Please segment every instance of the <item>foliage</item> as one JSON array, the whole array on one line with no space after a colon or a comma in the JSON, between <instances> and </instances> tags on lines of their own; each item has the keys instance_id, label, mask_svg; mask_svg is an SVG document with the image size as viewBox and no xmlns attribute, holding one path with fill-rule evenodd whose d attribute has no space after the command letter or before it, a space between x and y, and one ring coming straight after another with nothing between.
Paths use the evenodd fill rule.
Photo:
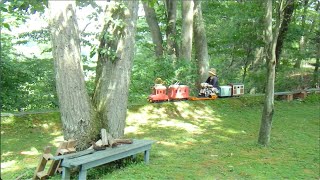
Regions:
<instances>
[{"instance_id":1,"label":"foliage","mask_svg":"<svg viewBox=\"0 0 320 180\"><path fill-rule=\"evenodd\" d=\"M153 87L155 79L160 78L165 81L164 85L168 87L169 86L175 83L179 83L184 85L188 85L193 92L197 91L195 87L194 81L196 73L195 65L187 63L184 61L175 61L169 57L164 57L161 59L156 59L151 52L151 54L145 53L147 51L143 51L144 53L138 53L134 61L131 80L129 100L131 103L145 101L146 97L151 93L151 88Z\"/></svg>"},{"instance_id":2,"label":"foliage","mask_svg":"<svg viewBox=\"0 0 320 180\"><path fill-rule=\"evenodd\" d=\"M143 154L138 155L136 161L125 160L121 162L112 163L88 171L88 179L210 179L214 178L221 179L319 179L318 137L319 131L319 123L317 111L319 107L318 102L309 102L310 99L319 100L319 93L307 97L305 101L276 101L272 135L270 148L263 148L256 144L257 131L261 114L263 98L258 96L218 99L214 101L192 101L131 106L128 110L127 126L125 138L151 139L156 141L150 152L150 164L146 165L143 162ZM58 141L62 141L61 126L59 113L51 113L15 117L2 117L1 124L1 144L2 170L1 175L3 179L14 179L22 174L24 179L30 179L38 163L38 157L48 143L53 146L52 154L58 146ZM61 179L61 175L57 175L51 179ZM28 121L32 122L32 126L28 125ZM75 174L71 178L77 178Z\"/></svg>"},{"instance_id":3,"label":"foliage","mask_svg":"<svg viewBox=\"0 0 320 180\"><path fill-rule=\"evenodd\" d=\"M263 13L259 2L239 1L203 1L202 5L210 58L210 66L217 69L220 85L239 82L245 83L245 92L263 93L265 89L266 74L265 61L256 59L256 49L263 46L262 40L263 34L261 25ZM56 107L57 103L54 96L54 88L52 66L48 57L44 58L39 57L28 59L20 55L16 55L14 48L16 44L26 45L30 43L45 44L44 52L51 52L48 28L29 32L10 37L7 33L1 33L2 51L2 57L1 68L3 69L2 86L6 91L1 94L3 102L2 104L6 106L3 110L11 111L23 108L28 109ZM158 59L153 55L154 47L145 18L141 16L138 20L136 39L137 52L134 61L130 89L129 101L133 104L144 102L149 93L155 79L159 77L165 80L167 86L178 81L189 86L192 94L196 93L195 83L197 71L195 64L189 64L165 55L162 59ZM314 82L310 82L311 69L303 68L296 70L291 68L298 57L303 56L306 62L315 62L317 39L316 28L319 24L319 13L315 10L317 2L313 0L307 5L305 29L302 25L303 7L302 1L298 1L295 12L286 37L281 61L281 65L278 69L276 80L276 91L286 91L304 87L313 87ZM37 4L34 0L18 1L5 1L0 6L2 13L0 18L4 29L12 29L25 21L36 10L42 13L47 2L43 1ZM91 54L82 57L88 90L91 97L93 93L97 52L98 50L115 58L114 49L100 50L96 42L102 34L88 31L85 27L81 32L81 43L82 49L91 47ZM161 1L148 1L155 10L164 41L164 48L166 43L165 34L167 22L165 2ZM84 21L89 24L98 21L104 10L94 2L88 2L76 1L80 9L90 6L95 10ZM181 2L177 2L177 34L175 38L179 41L179 37L181 29ZM309 40L303 53L299 53L299 41L303 34L308 34ZM118 38L109 34L104 37L106 41L110 43ZM120 21L115 21L115 26L120 30L124 27L124 23ZM27 65L41 67L42 72L30 70ZM103 25L98 23L94 25L97 29ZM31 96L30 92L37 94ZM21 98L21 102L16 100Z\"/></svg>"}]
</instances>

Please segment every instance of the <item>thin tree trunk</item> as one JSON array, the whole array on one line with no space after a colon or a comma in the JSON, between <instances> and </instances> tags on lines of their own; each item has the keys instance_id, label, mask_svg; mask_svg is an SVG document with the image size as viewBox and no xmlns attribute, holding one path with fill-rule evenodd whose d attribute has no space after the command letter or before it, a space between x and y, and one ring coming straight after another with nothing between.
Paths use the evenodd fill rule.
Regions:
<instances>
[{"instance_id":1,"label":"thin tree trunk","mask_svg":"<svg viewBox=\"0 0 320 180\"><path fill-rule=\"evenodd\" d=\"M126 118L128 98L130 78L135 47L135 37L138 5L138 1L123 1L122 4L117 2L111 2L106 11L106 17L110 18L108 22L104 26L101 38L98 59L96 81L96 86L93 100L100 118L102 118L103 126L114 138L118 138L124 135L125 122ZM123 22L123 26L122 26L113 22ZM124 4L126 8L122 8Z\"/></svg>"},{"instance_id":2,"label":"thin tree trunk","mask_svg":"<svg viewBox=\"0 0 320 180\"><path fill-rule=\"evenodd\" d=\"M193 29L192 31L193 25L193 10L194 4L192 0L182 0L182 32L181 37L182 35L181 52L181 58L185 60L190 62L191 61L192 47L192 35Z\"/></svg>"},{"instance_id":3,"label":"thin tree trunk","mask_svg":"<svg viewBox=\"0 0 320 180\"><path fill-rule=\"evenodd\" d=\"M93 108L86 90L80 52L80 45L78 23L77 25L75 10L75 1L49 1L50 19L50 23L53 55L55 68L56 86L59 102L59 106L63 128L64 138L67 140L72 138L77 140L77 146L79 149L83 149L88 146L90 141L98 132L96 127L99 123L95 121Z\"/></svg>"},{"instance_id":4,"label":"thin tree trunk","mask_svg":"<svg viewBox=\"0 0 320 180\"><path fill-rule=\"evenodd\" d=\"M276 37L273 37L272 28L272 0L265 0L267 1L263 3L265 6L265 19L266 23L265 38L265 45L267 65L267 81L266 86L265 101L263 110L262 115L260 128L258 142L260 144L266 146L269 144L270 140L271 131L272 125L272 121L274 110L274 91L275 69L276 61L275 57Z\"/></svg>"},{"instance_id":5,"label":"thin tree trunk","mask_svg":"<svg viewBox=\"0 0 320 180\"><path fill-rule=\"evenodd\" d=\"M179 57L179 47L176 38L176 22L177 4L177 0L166 0L167 12L167 26L166 31L167 47L167 51L169 55L175 55L175 57Z\"/></svg>"},{"instance_id":6,"label":"thin tree trunk","mask_svg":"<svg viewBox=\"0 0 320 180\"><path fill-rule=\"evenodd\" d=\"M320 58L320 29L319 29L316 34L318 35L315 40L316 42L316 60L314 72L313 77L313 83L314 87L319 87L320 83L319 78L319 74Z\"/></svg>"},{"instance_id":7,"label":"thin tree trunk","mask_svg":"<svg viewBox=\"0 0 320 180\"><path fill-rule=\"evenodd\" d=\"M308 5L308 1L310 0L304 0L304 5L302 19L301 27L302 29L302 33L303 33L301 37L300 36L299 47L299 55L295 63L294 67L296 68L300 68L302 60L304 55L305 45L305 26L306 14Z\"/></svg>"},{"instance_id":8,"label":"thin tree trunk","mask_svg":"<svg viewBox=\"0 0 320 180\"><path fill-rule=\"evenodd\" d=\"M287 4L284 10L283 15L283 20L280 26L281 26L279 34L277 41L276 52L276 68L280 67L280 56L282 51L283 43L287 33L289 24L290 24L292 15L294 11L294 0L287 0Z\"/></svg>"},{"instance_id":9,"label":"thin tree trunk","mask_svg":"<svg viewBox=\"0 0 320 180\"><path fill-rule=\"evenodd\" d=\"M207 73L209 68L209 60L207 42L206 34L202 14L201 1L199 0L194 0L194 13L193 30L194 34L195 52L195 57L198 67L198 78L196 86L200 88L200 83L204 82L206 79L208 75Z\"/></svg>"},{"instance_id":10,"label":"thin tree trunk","mask_svg":"<svg viewBox=\"0 0 320 180\"><path fill-rule=\"evenodd\" d=\"M148 4L149 3L143 2L144 12L145 10L145 15L148 25L149 26L152 38L152 40L155 46L155 53L158 58L163 56L163 43L162 36L156 15L154 8L149 6Z\"/></svg>"}]
</instances>

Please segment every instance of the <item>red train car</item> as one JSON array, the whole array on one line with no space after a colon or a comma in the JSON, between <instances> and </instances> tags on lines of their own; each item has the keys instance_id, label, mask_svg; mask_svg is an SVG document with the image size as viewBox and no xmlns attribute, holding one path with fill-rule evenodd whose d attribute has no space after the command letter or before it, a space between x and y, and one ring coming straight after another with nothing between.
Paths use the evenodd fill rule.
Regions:
<instances>
[{"instance_id":1,"label":"red train car","mask_svg":"<svg viewBox=\"0 0 320 180\"><path fill-rule=\"evenodd\" d=\"M148 101L151 102L157 102L168 101L168 98L169 100L166 90L167 92L167 90L166 86L165 86L161 84L155 84L154 88L153 86L152 94L150 96L149 94Z\"/></svg>"},{"instance_id":2,"label":"red train car","mask_svg":"<svg viewBox=\"0 0 320 180\"><path fill-rule=\"evenodd\" d=\"M170 85L168 91L168 96L169 100L188 100L189 96L189 87L185 85Z\"/></svg>"}]
</instances>

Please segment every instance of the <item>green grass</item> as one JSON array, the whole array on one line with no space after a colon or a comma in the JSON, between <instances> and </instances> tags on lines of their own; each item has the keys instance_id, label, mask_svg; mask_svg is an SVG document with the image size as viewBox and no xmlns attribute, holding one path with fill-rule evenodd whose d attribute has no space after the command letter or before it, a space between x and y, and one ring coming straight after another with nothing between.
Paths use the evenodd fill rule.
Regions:
<instances>
[{"instance_id":1,"label":"green grass","mask_svg":"<svg viewBox=\"0 0 320 180\"><path fill-rule=\"evenodd\" d=\"M140 105L130 106L128 113L126 132L126 138L151 139L156 141L150 152L150 164L144 165L142 153L139 155L136 161L121 161L89 170L87 179L319 179L319 136L320 116L319 95L308 96L305 101L275 102L275 111L270 146L264 147L257 145L257 141L260 123L262 107L262 97L247 97L227 99L219 99L215 101L194 101ZM49 144L54 145L53 152L58 144L58 140L62 140L61 131L61 126L58 113L2 118L1 123L1 179L13 179L22 174L24 179L31 179L43 147ZM60 179L60 176L56 176L51 179Z\"/></svg>"}]
</instances>

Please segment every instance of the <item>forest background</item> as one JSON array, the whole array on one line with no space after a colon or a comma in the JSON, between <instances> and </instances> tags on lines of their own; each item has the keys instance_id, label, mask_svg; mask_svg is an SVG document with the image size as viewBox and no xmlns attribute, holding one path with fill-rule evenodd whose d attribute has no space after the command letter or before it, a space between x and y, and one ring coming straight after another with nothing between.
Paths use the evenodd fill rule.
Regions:
<instances>
[{"instance_id":1,"label":"forest background","mask_svg":"<svg viewBox=\"0 0 320 180\"><path fill-rule=\"evenodd\" d=\"M50 35L48 28L48 13L44 3L14 1L1 3L1 100L2 111L24 111L57 108L58 102L55 87L54 69L51 50ZM244 83L246 93L265 93L266 69L265 60L263 56L263 11L259 3L250 1L202 1L202 12L208 48L209 60L209 67L216 67L220 81L220 85L231 83ZM275 87L275 91L287 91L315 87L319 84L320 28L319 1L313 0L295 1L294 6L283 8L285 15L283 28L280 32L278 40L278 56ZM136 42L136 52L134 58L129 94L129 104L136 104L145 103L155 79L160 77L169 85L178 81L189 86L193 95L197 93L196 83L198 72L194 49L192 51L191 62L166 52L160 58L156 53L155 47L146 18L142 3L140 3L137 25ZM90 96L93 93L98 44L98 40L104 23L103 16L104 1L77 4L77 15L81 38L82 58L86 84ZM165 1L150 1L149 5L153 9L157 19L163 41L162 46L166 48L169 42L165 35L168 28L168 15ZM182 13L180 0L177 3L176 31L174 37L175 42L181 42ZM275 4L274 9L276 15L279 4Z\"/></svg>"},{"instance_id":2,"label":"forest background","mask_svg":"<svg viewBox=\"0 0 320 180\"><path fill-rule=\"evenodd\" d=\"M4 1L0 4L1 12L1 105L2 111L35 111L59 108L64 131L64 139L72 137L79 138L77 142L83 142L81 148L86 148L88 139L96 136L101 127L108 127L111 134L122 137L127 113L129 105L147 103L146 99L156 78L162 78L167 86L178 81L189 86L193 95L197 94L199 82L204 80L208 68L213 67L217 69L221 85L236 82L245 84L246 94L266 93L265 103L271 120L263 121L260 130L264 129L263 122L271 123L273 112L273 69L276 62L275 91L289 91L319 86L319 59L320 55L319 28L319 10L320 2L315 0L239 1L176 1L172 0L160 1L112 1L107 7L104 1L86 2L78 1L76 5L71 0L59 5L60 1L49 1L49 8L53 13L48 14L47 1L38 2L34 0L18 1ZM231 114L241 110L237 107L226 114ZM76 65L71 68L67 66L59 69L59 65ZM78 52L81 44L81 58ZM272 56L274 46L276 57ZM316 130L312 130L310 134L315 135ZM121 47L125 47L127 51L122 51ZM208 111L212 111L212 102ZM266 136L270 137L271 125L270 130ZM132 50L136 47L134 57ZM85 72L82 78L82 67ZM223 111L229 108L218 108ZM2 136L8 132L2 131ZM76 13L72 10L76 6ZM149 137L157 139L155 135ZM130 82L129 93L127 88ZM168 110L166 114L172 115ZM138 16L137 26L135 21ZM81 78L85 79L85 85ZM88 138L84 142L83 137ZM127 97L129 102L127 107Z\"/></svg>"}]
</instances>

